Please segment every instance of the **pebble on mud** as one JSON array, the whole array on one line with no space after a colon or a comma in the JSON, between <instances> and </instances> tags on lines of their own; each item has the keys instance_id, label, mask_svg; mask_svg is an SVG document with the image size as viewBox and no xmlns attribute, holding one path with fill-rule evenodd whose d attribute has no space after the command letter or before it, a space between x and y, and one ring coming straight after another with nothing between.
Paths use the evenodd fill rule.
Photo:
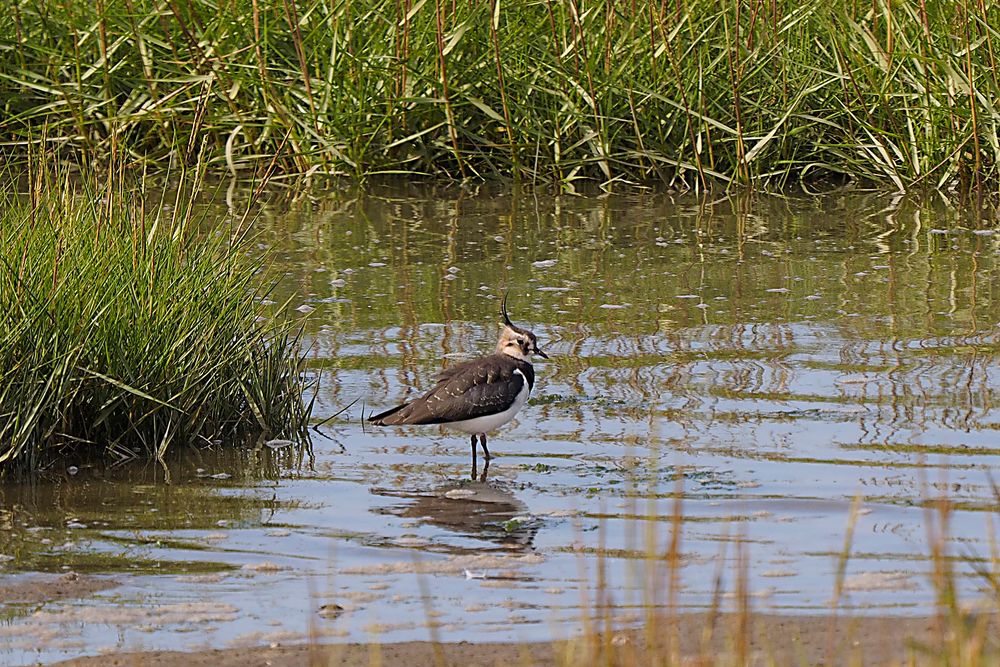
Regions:
<instances>
[{"instance_id":1,"label":"pebble on mud","mask_svg":"<svg viewBox=\"0 0 1000 667\"><path fill-rule=\"evenodd\" d=\"M863 572L846 577L843 586L844 590L853 591L873 591L878 590L887 591L914 590L918 588L917 583L913 581L913 575L909 573L896 571L894 572Z\"/></svg>"},{"instance_id":2,"label":"pebble on mud","mask_svg":"<svg viewBox=\"0 0 1000 667\"><path fill-rule=\"evenodd\" d=\"M329 603L320 606L317 613L322 617L328 619L334 619L345 613L345 608L335 603Z\"/></svg>"},{"instance_id":3,"label":"pebble on mud","mask_svg":"<svg viewBox=\"0 0 1000 667\"><path fill-rule=\"evenodd\" d=\"M264 445L272 449L279 449L291 446L295 444L294 441L285 439L272 439L265 442Z\"/></svg>"},{"instance_id":4,"label":"pebble on mud","mask_svg":"<svg viewBox=\"0 0 1000 667\"><path fill-rule=\"evenodd\" d=\"M243 565L241 569L248 572L257 572L272 573L282 571L288 569L286 567L270 561L264 561L259 563L248 563Z\"/></svg>"},{"instance_id":5,"label":"pebble on mud","mask_svg":"<svg viewBox=\"0 0 1000 667\"><path fill-rule=\"evenodd\" d=\"M269 530L265 532L265 535L269 537L286 537L290 535L290 531L283 529L276 529L274 530Z\"/></svg>"}]
</instances>

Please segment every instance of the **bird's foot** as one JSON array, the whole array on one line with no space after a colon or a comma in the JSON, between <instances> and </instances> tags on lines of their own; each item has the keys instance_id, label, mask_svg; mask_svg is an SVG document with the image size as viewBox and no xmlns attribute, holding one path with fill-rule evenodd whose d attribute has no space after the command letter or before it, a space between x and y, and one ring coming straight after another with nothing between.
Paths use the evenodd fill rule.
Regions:
<instances>
[{"instance_id":1,"label":"bird's foot","mask_svg":"<svg viewBox=\"0 0 1000 667\"><path fill-rule=\"evenodd\" d=\"M470 478L473 482L477 481L481 482L485 482L487 478L490 463L490 459L486 458L484 461L484 465L481 473L479 475L477 461L473 460Z\"/></svg>"}]
</instances>

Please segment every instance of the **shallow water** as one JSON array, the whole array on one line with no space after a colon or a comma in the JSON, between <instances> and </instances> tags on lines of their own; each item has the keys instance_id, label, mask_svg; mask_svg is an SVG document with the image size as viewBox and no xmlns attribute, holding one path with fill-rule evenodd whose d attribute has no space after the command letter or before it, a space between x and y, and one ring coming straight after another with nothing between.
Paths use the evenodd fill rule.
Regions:
<instances>
[{"instance_id":1,"label":"shallow water","mask_svg":"<svg viewBox=\"0 0 1000 667\"><path fill-rule=\"evenodd\" d=\"M121 585L85 599L4 606L0 661L18 663L112 650L179 649L306 641L543 639L573 634L604 578L620 620L639 619L650 607L700 609L712 605L717 574L722 573L722 605L734 608L733 590L744 575L756 611L827 613L853 515L851 553L838 605L861 613L924 614L933 609L928 540L937 525L929 500L945 495L952 501L947 546L960 557L989 556L996 504L988 479L1000 464L1000 415L992 403L998 380L998 239L985 216L935 199L914 200L856 193L810 198L673 198L664 194L556 198L525 194L375 187L364 195L344 191L272 201L256 224L261 250L273 258L274 302L304 313L312 367L318 376L313 449L181 453L171 462L52 472L29 483L0 487L0 557L6 580L70 570L114 577ZM536 390L517 420L491 437L492 461L485 482L471 482L467 436L425 427L379 429L361 425L360 414L416 395L442 366L493 349L500 296L506 287L513 321L531 327L551 359L536 362ZM664 561L675 525L681 525L678 588L671 596ZM983 584L968 562L957 563L963 600L975 601Z\"/></svg>"}]
</instances>

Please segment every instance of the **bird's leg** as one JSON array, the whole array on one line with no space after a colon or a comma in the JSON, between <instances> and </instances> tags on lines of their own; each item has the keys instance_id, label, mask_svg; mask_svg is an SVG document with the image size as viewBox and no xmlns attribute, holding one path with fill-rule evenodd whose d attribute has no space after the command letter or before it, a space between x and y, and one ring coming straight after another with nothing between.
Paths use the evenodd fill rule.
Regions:
<instances>
[{"instance_id":1,"label":"bird's leg","mask_svg":"<svg viewBox=\"0 0 1000 667\"><path fill-rule=\"evenodd\" d=\"M484 462L484 467L482 473L479 478L479 482L483 483L486 481L488 473L489 464L490 462L488 458Z\"/></svg>"},{"instance_id":2,"label":"bird's leg","mask_svg":"<svg viewBox=\"0 0 1000 667\"><path fill-rule=\"evenodd\" d=\"M484 457L487 462L492 458L488 449L487 448L487 439L485 433L479 434L480 440L481 445L484 452Z\"/></svg>"},{"instance_id":3,"label":"bird's leg","mask_svg":"<svg viewBox=\"0 0 1000 667\"><path fill-rule=\"evenodd\" d=\"M471 478L474 482L476 480L477 472L477 439L476 434L472 434L471 439L472 461L472 467Z\"/></svg>"}]
</instances>

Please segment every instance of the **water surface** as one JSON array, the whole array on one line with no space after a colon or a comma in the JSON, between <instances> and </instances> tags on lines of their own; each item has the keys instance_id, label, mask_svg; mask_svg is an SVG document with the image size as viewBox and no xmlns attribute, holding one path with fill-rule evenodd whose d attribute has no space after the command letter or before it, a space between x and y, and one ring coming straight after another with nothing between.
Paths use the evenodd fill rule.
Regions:
<instances>
[{"instance_id":1,"label":"water surface","mask_svg":"<svg viewBox=\"0 0 1000 667\"><path fill-rule=\"evenodd\" d=\"M952 502L947 546L961 557L989 557L996 502L988 480L1000 463L997 409L998 238L985 214L943 201L849 192L815 198L702 198L649 194L579 197L376 186L366 193L341 191L273 198L255 224L275 288L270 300L303 315L311 366L318 380L312 450L184 451L169 462L54 471L28 483L0 487L0 556L7 579L70 571L111 576L122 584L86 599L4 607L2 659L18 663L107 650L172 649L308 641L543 639L573 634L603 579L619 616L627 621L671 602L692 611L713 604L717 574L722 572L722 605L744 575L756 610L787 613L827 613L856 498L851 550L839 607L869 614L926 614L934 608L927 536L936 534L932 500L946 496ZM438 369L493 349L504 289L513 321L532 328L550 359L537 361L535 394L518 419L490 438L494 458L485 481L471 482L468 439L435 427L371 429L359 417L425 391ZM675 526L680 526L679 587L671 596L664 567ZM959 565L963 598L975 601L983 583L967 562ZM229 213L221 202L208 207L224 223Z\"/></svg>"}]
</instances>

